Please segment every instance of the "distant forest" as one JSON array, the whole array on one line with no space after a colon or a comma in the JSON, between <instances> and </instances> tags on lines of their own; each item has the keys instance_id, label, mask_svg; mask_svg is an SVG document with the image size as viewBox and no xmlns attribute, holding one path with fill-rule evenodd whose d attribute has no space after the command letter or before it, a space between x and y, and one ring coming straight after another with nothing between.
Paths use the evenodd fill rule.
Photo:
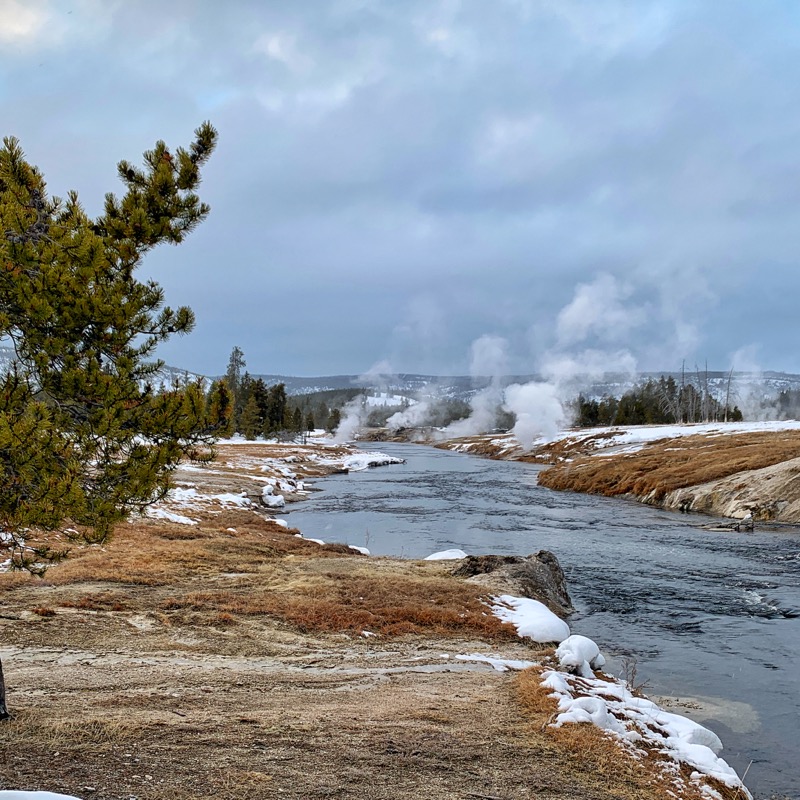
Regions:
<instances>
[{"instance_id":1,"label":"distant forest","mask_svg":"<svg viewBox=\"0 0 800 800\"><path fill-rule=\"evenodd\" d=\"M735 405L731 406L716 399L700 377L697 387L691 381L679 386L673 377L662 377L658 380L651 379L630 389L618 398L609 396L598 400L579 395L574 404L575 424L581 427L589 427L615 425L666 424L696 422L731 421L741 421L743 417L741 410Z\"/></svg>"}]
</instances>

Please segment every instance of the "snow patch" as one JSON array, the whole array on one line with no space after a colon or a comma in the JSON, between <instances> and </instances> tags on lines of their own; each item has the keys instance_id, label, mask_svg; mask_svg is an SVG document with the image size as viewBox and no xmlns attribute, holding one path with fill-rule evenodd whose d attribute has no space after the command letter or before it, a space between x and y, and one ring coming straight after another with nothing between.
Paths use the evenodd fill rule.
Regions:
<instances>
[{"instance_id":1,"label":"snow patch","mask_svg":"<svg viewBox=\"0 0 800 800\"><path fill-rule=\"evenodd\" d=\"M520 637L526 637L540 643L555 642L561 642L569 637L570 633L569 626L561 619L540 602L529 598L521 598L508 595L493 597L492 613L501 620L513 624Z\"/></svg>"},{"instance_id":2,"label":"snow patch","mask_svg":"<svg viewBox=\"0 0 800 800\"><path fill-rule=\"evenodd\" d=\"M462 550L458 549L451 549L434 553L422 559L428 561L445 560L459 560L467 557L468 554Z\"/></svg>"}]
</instances>

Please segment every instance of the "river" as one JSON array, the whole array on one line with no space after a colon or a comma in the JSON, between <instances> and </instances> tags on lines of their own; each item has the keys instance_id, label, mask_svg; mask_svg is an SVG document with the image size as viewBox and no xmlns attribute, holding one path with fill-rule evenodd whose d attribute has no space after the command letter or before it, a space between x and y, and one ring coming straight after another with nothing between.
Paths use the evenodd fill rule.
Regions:
<instances>
[{"instance_id":1,"label":"river","mask_svg":"<svg viewBox=\"0 0 800 800\"><path fill-rule=\"evenodd\" d=\"M635 683L646 682L645 692L713 729L726 745L722 755L742 775L748 769L746 782L758 799L777 794L800 800L800 763L797 740L800 722L800 532L718 533L698 528L707 518L666 512L626 500L554 492L537 485L539 467L521 463L492 461L422 446L383 443L374 448L406 459L406 464L325 478L308 501L291 507L286 518L307 536L368 547L373 554L420 558L439 550L459 548L469 553L527 554L546 548L558 555L577 611L569 621L573 631L595 639L610 659L606 670L618 675L635 669Z\"/></svg>"}]
</instances>

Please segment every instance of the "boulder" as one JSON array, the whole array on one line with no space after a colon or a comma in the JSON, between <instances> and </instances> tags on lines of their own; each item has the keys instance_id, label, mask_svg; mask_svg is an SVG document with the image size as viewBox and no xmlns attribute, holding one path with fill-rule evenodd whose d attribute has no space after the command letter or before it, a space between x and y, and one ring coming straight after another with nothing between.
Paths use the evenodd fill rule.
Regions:
<instances>
[{"instance_id":1,"label":"boulder","mask_svg":"<svg viewBox=\"0 0 800 800\"><path fill-rule=\"evenodd\" d=\"M565 617L574 611L567 588L565 576L555 555L549 551L543 550L525 557L493 555L468 556L453 570L452 574L484 586L496 594L504 594L535 599L541 602L560 617Z\"/></svg>"}]
</instances>

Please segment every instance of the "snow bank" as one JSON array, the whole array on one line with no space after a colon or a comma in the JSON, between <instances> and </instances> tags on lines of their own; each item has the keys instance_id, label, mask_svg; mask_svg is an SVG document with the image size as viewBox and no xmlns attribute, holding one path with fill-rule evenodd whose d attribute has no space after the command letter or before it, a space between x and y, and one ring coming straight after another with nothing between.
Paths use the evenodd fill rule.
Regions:
<instances>
[{"instance_id":1,"label":"snow bank","mask_svg":"<svg viewBox=\"0 0 800 800\"><path fill-rule=\"evenodd\" d=\"M451 549L434 553L422 559L428 561L445 560L459 560L467 557L467 553L459 549Z\"/></svg>"},{"instance_id":2,"label":"snow bank","mask_svg":"<svg viewBox=\"0 0 800 800\"><path fill-rule=\"evenodd\" d=\"M186 516L167 511L166 509L158 507L149 507L146 511L146 517L154 519L162 519L180 524L191 525L195 525L199 523L197 521Z\"/></svg>"},{"instance_id":3,"label":"snow bank","mask_svg":"<svg viewBox=\"0 0 800 800\"><path fill-rule=\"evenodd\" d=\"M529 598L521 598L508 595L502 595L492 598L493 604L491 608L493 614L503 621L509 622L514 625L520 637L530 638L539 643L556 642L561 642L569 637L570 631L567 624L540 602Z\"/></svg>"},{"instance_id":4,"label":"snow bank","mask_svg":"<svg viewBox=\"0 0 800 800\"><path fill-rule=\"evenodd\" d=\"M579 431L564 431L554 436L537 440L536 445L561 440L576 442L590 439L595 455L601 456L635 452L647 444L663 439L675 439L689 436L704 435L729 435L760 432L777 432L787 430L800 430L800 420L776 421L717 422L709 423L586 428Z\"/></svg>"},{"instance_id":5,"label":"snow bank","mask_svg":"<svg viewBox=\"0 0 800 800\"><path fill-rule=\"evenodd\" d=\"M557 671L545 671L543 677L542 685L552 690L551 696L558 700L559 713L553 725L557 727L570 723L590 723L609 732L622 741L634 746L644 744L654 747L677 763L686 763L697 771L698 775L711 777L732 788L739 789L745 798L751 798L735 771L717 755L722 749L722 743L712 731L682 716L666 712L650 700L634 696L623 682L608 677L604 680L584 676L580 677ZM585 656L591 649L580 643L567 650Z\"/></svg>"},{"instance_id":6,"label":"snow bank","mask_svg":"<svg viewBox=\"0 0 800 800\"><path fill-rule=\"evenodd\" d=\"M371 555L369 548L352 545L348 545L349 548L354 550L362 554L367 556Z\"/></svg>"}]
</instances>

